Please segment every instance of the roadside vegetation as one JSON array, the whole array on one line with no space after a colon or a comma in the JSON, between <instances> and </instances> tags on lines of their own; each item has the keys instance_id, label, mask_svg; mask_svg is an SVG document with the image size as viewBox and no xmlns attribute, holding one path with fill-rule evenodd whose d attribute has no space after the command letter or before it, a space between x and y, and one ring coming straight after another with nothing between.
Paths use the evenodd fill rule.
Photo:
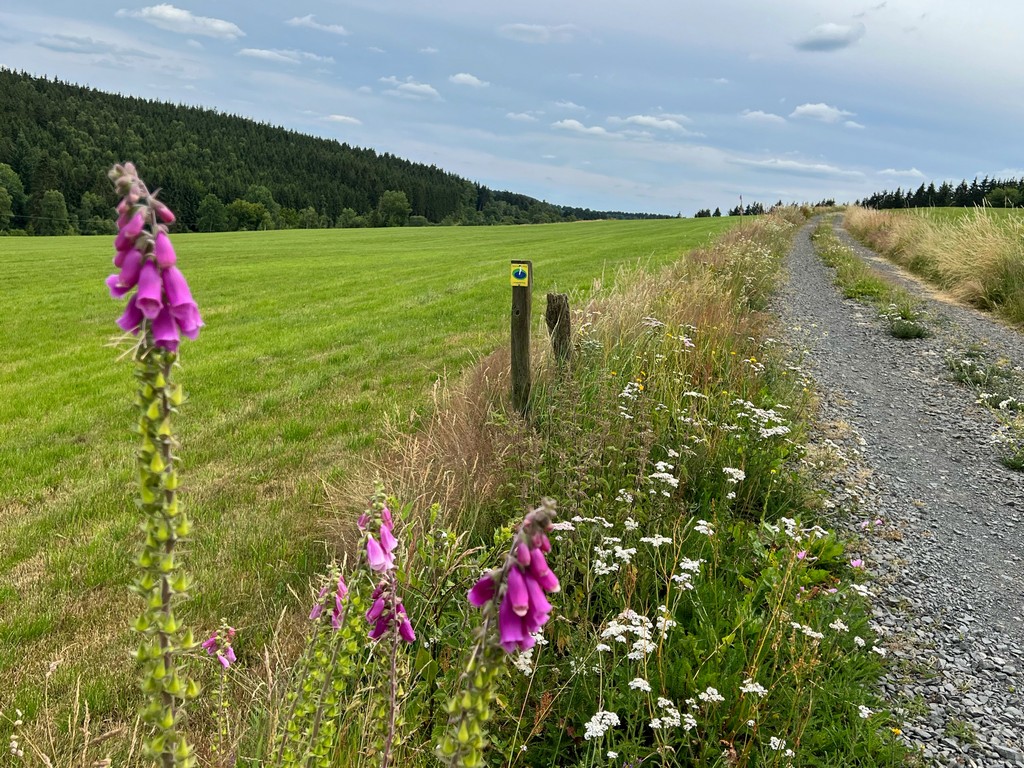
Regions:
<instances>
[{"instance_id":1,"label":"roadside vegetation","mask_svg":"<svg viewBox=\"0 0 1024 768\"><path fill-rule=\"evenodd\" d=\"M818 254L827 265L835 269L835 282L847 297L875 307L895 338L925 338L929 333L922 306L908 291L894 284L869 266L850 249L843 244L835 234L831 220L820 223L812 235L812 241Z\"/></svg>"},{"instance_id":2,"label":"roadside vegetation","mask_svg":"<svg viewBox=\"0 0 1024 768\"><path fill-rule=\"evenodd\" d=\"M189 395L175 424L181 435L181 497L196 528L181 560L195 579L179 615L207 642L184 660L207 692L189 705L188 731L202 765L437 765L436 751L449 764L525 766L902 765L907 755L874 687L888 649L870 628L863 563L854 546L828 530L802 444L814 409L808 380L771 338L773 323L764 309L802 213L789 208L747 221L685 257L625 270L612 266L584 301L585 259L561 286L572 293L575 345L571 363L556 363L535 338L535 386L528 420L507 404L507 360L500 351L438 385L432 410L415 406L418 397L382 404L383 392L325 371L354 341L342 328L314 334L281 335L290 307L317 319L333 318L331 273L359 275L358 260L339 268L336 249L304 249L302 296L282 296L287 284L272 273L230 286L262 262L236 242L196 259L193 283L209 328L184 353L177 377ZM5 614L1 731L17 745L19 765L144 764L128 655L135 606L123 598L137 518L129 503L133 452L118 423L129 421L130 392L113 369L101 397L75 408L98 420L80 455L72 451L52 473L60 493L33 491L50 458L37 454L16 487L19 506L3 510L15 535L3 546L16 610ZM478 613L464 598L485 570L505 563L526 509L548 520L550 502L558 504L546 562L561 583L535 639L515 644L486 680L462 674ZM390 363L359 360L362 382L441 364L424 356L452 352L454 328L425 338L426 323L410 304L403 313L368 287L362 312L367 348L378 348L385 327L420 343ZM381 570L404 600L402 643L376 644L361 614L375 601L368 588ZM266 346L258 360L292 351L281 367L316 363L317 375L283 377L280 387L240 392L251 372L228 352ZM67 377L38 375L52 411L61 387L81 385L81 371L104 365L90 349ZM354 405L343 396L362 391L360 440L333 424ZM86 302L90 334L102 340L114 312ZM29 423L19 422L19 441L4 462L34 451ZM350 453L372 447L376 421L390 425L371 462ZM316 507L326 505L332 523L316 546ZM495 348L505 311L477 342ZM310 420L293 441L281 439L292 421ZM616 246L635 255L636 230ZM29 370L6 369L5 376L24 382ZM387 566L366 536L386 545ZM454 261L448 266L463 277L477 273ZM423 393L420 379L404 391Z\"/></svg>"},{"instance_id":3,"label":"roadside vegetation","mask_svg":"<svg viewBox=\"0 0 1024 768\"><path fill-rule=\"evenodd\" d=\"M1015 324L1024 324L1024 215L1014 210L996 211L986 208L948 214L940 212L924 213L881 211L852 207L845 214L844 225L857 239L903 267L923 277L958 300L978 308L990 311Z\"/></svg>"}]
</instances>

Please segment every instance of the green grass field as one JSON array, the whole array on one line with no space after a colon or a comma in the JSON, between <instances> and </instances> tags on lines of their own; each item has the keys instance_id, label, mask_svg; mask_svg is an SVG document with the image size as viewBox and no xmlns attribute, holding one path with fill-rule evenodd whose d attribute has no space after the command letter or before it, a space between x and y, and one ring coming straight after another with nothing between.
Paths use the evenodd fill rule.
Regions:
<instances>
[{"instance_id":1,"label":"green grass field","mask_svg":"<svg viewBox=\"0 0 1024 768\"><path fill-rule=\"evenodd\" d=\"M243 660L255 661L280 612L329 557L323 527L322 482L339 482L375 445L385 416L406 420L428 402L429 389L441 374L455 372L506 341L509 307L508 263L511 258L533 259L535 267L535 321L542 324L543 294L556 289L581 297L598 277L608 282L622 265L662 265L739 221L718 219L578 223L528 227L301 231L175 236L175 245L207 324L198 341L185 344L178 378L190 398L177 422L183 477L183 498L197 529L184 561L196 580L185 618L199 632L211 630L222 615L242 629L238 648ZM16 705L30 713L39 705L41 683L50 660L63 660L51 683L51 698L67 697L80 674L84 698L98 716L130 716L132 633L127 629L138 608L127 590L139 519L134 508L132 366L111 343L122 302L110 300L102 281L112 271L110 238L9 238L0 240L0 634L0 709Z\"/></svg>"},{"instance_id":2,"label":"green grass field","mask_svg":"<svg viewBox=\"0 0 1024 768\"><path fill-rule=\"evenodd\" d=\"M1008 220L1012 218L1024 219L1024 209L994 208L936 207L934 208L923 208L911 209L907 212L924 217L931 221L941 223L956 223L971 215L975 215L979 212L998 221Z\"/></svg>"}]
</instances>

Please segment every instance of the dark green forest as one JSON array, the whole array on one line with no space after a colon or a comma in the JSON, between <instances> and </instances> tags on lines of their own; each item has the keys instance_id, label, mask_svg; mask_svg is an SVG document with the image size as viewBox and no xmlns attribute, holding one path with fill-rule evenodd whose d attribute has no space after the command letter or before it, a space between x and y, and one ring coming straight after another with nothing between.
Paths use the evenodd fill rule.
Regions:
<instances>
[{"instance_id":1,"label":"dark green forest","mask_svg":"<svg viewBox=\"0 0 1024 768\"><path fill-rule=\"evenodd\" d=\"M113 207L117 200L105 172L116 162L133 161L151 187L160 187L162 199L176 212L180 231L221 231L251 229L459 224L468 225L537 223L606 218L662 218L656 215L598 211L550 204L525 195L491 189L432 166L208 109L113 94L0 68L0 231L12 234L99 234L113 232Z\"/></svg>"},{"instance_id":2,"label":"dark green forest","mask_svg":"<svg viewBox=\"0 0 1024 768\"><path fill-rule=\"evenodd\" d=\"M894 191L885 190L874 194L856 203L865 207L879 209L929 207L963 207L986 206L1002 208L1019 207L1024 204L1024 179L992 179L986 176L980 181L976 177L970 184L964 179L955 187L949 182L942 182L937 188L933 182L926 186L923 182L916 190L898 188Z\"/></svg>"}]
</instances>

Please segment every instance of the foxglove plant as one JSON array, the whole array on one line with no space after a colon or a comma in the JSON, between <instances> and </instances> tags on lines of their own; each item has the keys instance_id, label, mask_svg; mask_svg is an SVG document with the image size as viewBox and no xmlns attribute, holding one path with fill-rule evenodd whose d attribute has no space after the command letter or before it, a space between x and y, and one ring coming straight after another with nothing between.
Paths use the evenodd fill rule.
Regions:
<instances>
[{"instance_id":1,"label":"foxglove plant","mask_svg":"<svg viewBox=\"0 0 1024 768\"><path fill-rule=\"evenodd\" d=\"M145 746L162 768L188 768L197 762L183 733L184 703L200 694L198 684L183 674L180 658L197 644L175 614L175 608L187 595L188 580L175 555L178 544L190 534L191 526L176 497L179 484L171 419L183 400L182 388L171 381L181 335L195 340L202 321L185 279L175 265L177 259L166 230L175 216L140 179L133 164L116 165L108 174L120 196L114 263L120 270L105 281L114 299L132 293L118 326L139 338L134 350L141 444L136 456L139 487L138 507L143 511L145 538L136 562L141 572L131 588L143 599L145 607L134 628L144 635L136 656L142 667L141 684L146 700L140 715L151 730Z\"/></svg>"},{"instance_id":2,"label":"foxglove plant","mask_svg":"<svg viewBox=\"0 0 1024 768\"><path fill-rule=\"evenodd\" d=\"M559 591L558 579L547 564L545 554L552 549L548 535L556 514L554 500L545 497L539 506L528 513L519 528L502 565L484 574L469 591L468 599L471 604L482 609L482 621L474 634L474 643L456 694L447 704L449 718L448 729L437 748L438 755L445 764L454 768L475 768L484 764L483 752L487 745L485 726L491 715L491 706L497 694L496 682L504 670L503 653L528 650L536 644L536 635L548 619L552 607L545 595Z\"/></svg>"},{"instance_id":3,"label":"foxglove plant","mask_svg":"<svg viewBox=\"0 0 1024 768\"><path fill-rule=\"evenodd\" d=\"M379 709L384 715L383 719L373 718L371 722L382 727L381 736L372 745L379 752L381 768L387 768L395 742L398 723L399 648L402 641L408 644L415 642L415 633L398 592L398 581L396 572L395 553L398 543L393 531L394 526L392 514L386 503L383 492L378 488L369 512L359 517L358 526L365 536L366 564L372 572L381 574L371 595L372 604L366 613L366 620L372 626L367 636L374 641L387 640L389 690L385 699Z\"/></svg>"}]
</instances>

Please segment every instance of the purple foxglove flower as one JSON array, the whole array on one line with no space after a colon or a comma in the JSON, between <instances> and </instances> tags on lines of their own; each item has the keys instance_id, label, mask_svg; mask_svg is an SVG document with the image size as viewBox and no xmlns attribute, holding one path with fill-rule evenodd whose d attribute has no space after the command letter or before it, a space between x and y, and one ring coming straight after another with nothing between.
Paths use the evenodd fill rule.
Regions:
<instances>
[{"instance_id":1,"label":"purple foxglove flower","mask_svg":"<svg viewBox=\"0 0 1024 768\"><path fill-rule=\"evenodd\" d=\"M366 614L366 618L369 623L373 623L377 621L385 611L386 605L383 597L378 597L371 606Z\"/></svg>"},{"instance_id":2,"label":"purple foxglove flower","mask_svg":"<svg viewBox=\"0 0 1024 768\"><path fill-rule=\"evenodd\" d=\"M369 639L376 640L383 636L389 627L391 618L390 614L385 614L378 619L375 625L368 634Z\"/></svg>"},{"instance_id":3,"label":"purple foxglove flower","mask_svg":"<svg viewBox=\"0 0 1024 768\"><path fill-rule=\"evenodd\" d=\"M158 266L165 269L173 266L176 262L176 255L170 240L166 233L160 232L157 236L154 245L154 252Z\"/></svg>"},{"instance_id":4,"label":"purple foxglove flower","mask_svg":"<svg viewBox=\"0 0 1024 768\"><path fill-rule=\"evenodd\" d=\"M122 259L121 257L120 272L116 277L118 286L130 289L136 285L138 281L142 265L142 253L137 249L133 248L123 253ZM113 294L113 286L111 289ZM119 256L122 256L119 251ZM109 278L108 285L110 285Z\"/></svg>"},{"instance_id":5,"label":"purple foxglove flower","mask_svg":"<svg viewBox=\"0 0 1024 768\"><path fill-rule=\"evenodd\" d=\"M198 308L192 296L184 275L175 266L170 266L162 272L163 288L166 293L171 312L182 332L190 339L195 339L198 335L198 330L202 323Z\"/></svg>"},{"instance_id":6,"label":"purple foxglove flower","mask_svg":"<svg viewBox=\"0 0 1024 768\"><path fill-rule=\"evenodd\" d=\"M507 584L507 590L505 598L505 602L509 602L515 614L520 617L525 616L529 609L529 595L527 589L525 580L521 571L515 565L508 569Z\"/></svg>"},{"instance_id":7,"label":"purple foxglove flower","mask_svg":"<svg viewBox=\"0 0 1024 768\"><path fill-rule=\"evenodd\" d=\"M386 525L382 525L380 529L380 541L382 548L386 555L390 556L393 552L398 543L392 533L390 528Z\"/></svg>"},{"instance_id":8,"label":"purple foxglove flower","mask_svg":"<svg viewBox=\"0 0 1024 768\"><path fill-rule=\"evenodd\" d=\"M339 630L342 625L342 613L340 609L336 607L332 612L331 621L332 628L335 630Z\"/></svg>"},{"instance_id":9,"label":"purple foxglove flower","mask_svg":"<svg viewBox=\"0 0 1024 768\"><path fill-rule=\"evenodd\" d=\"M557 578L547 565L542 551L538 548L531 550L531 560L529 571L546 592L551 593L559 591L559 584Z\"/></svg>"},{"instance_id":10,"label":"purple foxglove flower","mask_svg":"<svg viewBox=\"0 0 1024 768\"><path fill-rule=\"evenodd\" d=\"M112 298L121 298L129 292L131 291L133 286L130 285L122 286L118 274L112 274L104 281L109 289Z\"/></svg>"},{"instance_id":11,"label":"purple foxglove flower","mask_svg":"<svg viewBox=\"0 0 1024 768\"><path fill-rule=\"evenodd\" d=\"M515 552L518 563L524 567L528 567L530 563L530 550L524 542L519 542L516 546L516 550Z\"/></svg>"},{"instance_id":12,"label":"purple foxglove flower","mask_svg":"<svg viewBox=\"0 0 1024 768\"><path fill-rule=\"evenodd\" d=\"M368 525L369 521L369 517L368 513L364 512L360 516L357 521L357 526L360 531L365 531Z\"/></svg>"},{"instance_id":13,"label":"purple foxglove flower","mask_svg":"<svg viewBox=\"0 0 1024 768\"><path fill-rule=\"evenodd\" d=\"M525 629L523 619L515 613L507 594L499 608L498 620L500 641L504 649L510 653L518 648L525 647L521 645L528 640L529 636Z\"/></svg>"},{"instance_id":14,"label":"purple foxglove flower","mask_svg":"<svg viewBox=\"0 0 1024 768\"><path fill-rule=\"evenodd\" d=\"M328 586L326 584L320 591L318 595L317 600L312 609L309 616L311 620L319 618L323 612L323 600L327 594L328 590Z\"/></svg>"},{"instance_id":15,"label":"purple foxglove flower","mask_svg":"<svg viewBox=\"0 0 1024 768\"><path fill-rule=\"evenodd\" d=\"M147 261L143 264L138 281L138 292L136 298L136 304L146 318L151 320L155 319L163 307L162 294L162 284L158 267L151 261Z\"/></svg>"},{"instance_id":16,"label":"purple foxglove flower","mask_svg":"<svg viewBox=\"0 0 1024 768\"><path fill-rule=\"evenodd\" d=\"M494 598L496 589L496 583L493 577L492 573L488 572L478 580L476 584L471 588L468 594L469 602L476 607L480 607Z\"/></svg>"},{"instance_id":17,"label":"purple foxglove flower","mask_svg":"<svg viewBox=\"0 0 1024 768\"><path fill-rule=\"evenodd\" d=\"M218 652L216 656L218 661L220 662L224 669L229 669L231 662L228 657L224 654ZM228 650L231 651L230 647Z\"/></svg>"},{"instance_id":18,"label":"purple foxglove flower","mask_svg":"<svg viewBox=\"0 0 1024 768\"><path fill-rule=\"evenodd\" d=\"M208 655L212 655L217 651L218 643L218 637L215 631L207 640L202 643L201 647L206 650Z\"/></svg>"},{"instance_id":19,"label":"purple foxglove flower","mask_svg":"<svg viewBox=\"0 0 1024 768\"><path fill-rule=\"evenodd\" d=\"M156 345L174 351L178 348L180 339L178 329L169 310L165 306L152 322L152 329L154 341Z\"/></svg>"},{"instance_id":20,"label":"purple foxglove flower","mask_svg":"<svg viewBox=\"0 0 1024 768\"><path fill-rule=\"evenodd\" d=\"M530 610L531 614L545 614L544 619L539 622L543 624L551 610L551 606L549 602L546 598L544 590L539 583L531 574L527 574L524 578L529 598Z\"/></svg>"},{"instance_id":21,"label":"purple foxglove flower","mask_svg":"<svg viewBox=\"0 0 1024 768\"><path fill-rule=\"evenodd\" d=\"M409 644L415 642L416 636L410 621L408 617L404 617L399 626L399 633L402 639Z\"/></svg>"},{"instance_id":22,"label":"purple foxglove flower","mask_svg":"<svg viewBox=\"0 0 1024 768\"><path fill-rule=\"evenodd\" d=\"M137 333L143 319L143 313L136 305L136 299L133 295L129 301L122 316L118 319L117 323L120 328L127 332Z\"/></svg>"},{"instance_id":23,"label":"purple foxglove flower","mask_svg":"<svg viewBox=\"0 0 1024 768\"><path fill-rule=\"evenodd\" d=\"M131 217L124 227L121 228L121 233L133 238L139 235L143 228L144 224L144 218L142 213L138 212Z\"/></svg>"},{"instance_id":24,"label":"purple foxglove flower","mask_svg":"<svg viewBox=\"0 0 1024 768\"><path fill-rule=\"evenodd\" d=\"M533 536L532 545L534 548L539 549L544 552L551 552L551 546L550 541L544 533L538 533Z\"/></svg>"},{"instance_id":25,"label":"purple foxglove flower","mask_svg":"<svg viewBox=\"0 0 1024 768\"><path fill-rule=\"evenodd\" d=\"M402 639L411 644L415 641L415 633L405 610L403 602L399 602L396 609L395 617L399 622L398 632Z\"/></svg>"},{"instance_id":26,"label":"purple foxglove flower","mask_svg":"<svg viewBox=\"0 0 1024 768\"><path fill-rule=\"evenodd\" d=\"M390 510L387 506L384 506L381 511L381 516L383 525L387 525L388 529L393 529L393 521L392 514Z\"/></svg>"},{"instance_id":27,"label":"purple foxglove flower","mask_svg":"<svg viewBox=\"0 0 1024 768\"><path fill-rule=\"evenodd\" d=\"M125 258L128 252L133 249L126 250L117 250L113 258L113 262L114 266L120 269L122 268Z\"/></svg>"},{"instance_id":28,"label":"purple foxglove flower","mask_svg":"<svg viewBox=\"0 0 1024 768\"><path fill-rule=\"evenodd\" d=\"M173 223L176 219L175 214L165 204L160 201L154 201L154 207L158 216L162 222L169 224Z\"/></svg>"},{"instance_id":29,"label":"purple foxglove flower","mask_svg":"<svg viewBox=\"0 0 1024 768\"><path fill-rule=\"evenodd\" d=\"M368 537L366 546L368 562L371 569L375 571L382 572L389 570L394 567L394 562L393 558L390 554L385 552L375 538L372 535Z\"/></svg>"}]
</instances>

